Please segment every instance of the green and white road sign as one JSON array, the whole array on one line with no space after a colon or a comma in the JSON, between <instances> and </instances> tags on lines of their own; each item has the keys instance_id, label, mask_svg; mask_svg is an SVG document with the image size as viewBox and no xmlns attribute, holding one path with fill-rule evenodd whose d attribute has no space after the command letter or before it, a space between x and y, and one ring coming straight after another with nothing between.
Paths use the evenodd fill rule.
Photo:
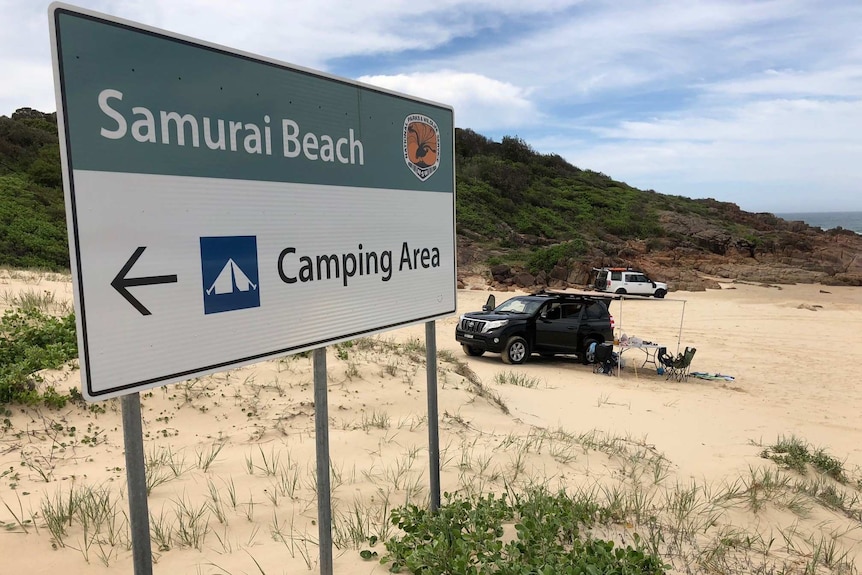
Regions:
<instances>
[{"instance_id":1,"label":"green and white road sign","mask_svg":"<svg viewBox=\"0 0 862 575\"><path fill-rule=\"evenodd\" d=\"M454 126L452 108L69 6L54 3L51 8L51 33L84 395L91 400L113 397L248 363L451 315L455 310Z\"/></svg>"}]
</instances>

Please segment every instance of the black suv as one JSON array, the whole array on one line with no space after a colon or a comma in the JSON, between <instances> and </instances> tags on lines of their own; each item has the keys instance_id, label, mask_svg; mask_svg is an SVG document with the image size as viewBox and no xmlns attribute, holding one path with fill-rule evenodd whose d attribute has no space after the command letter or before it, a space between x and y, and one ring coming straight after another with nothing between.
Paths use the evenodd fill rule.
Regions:
<instances>
[{"instance_id":1,"label":"black suv","mask_svg":"<svg viewBox=\"0 0 862 575\"><path fill-rule=\"evenodd\" d=\"M613 340L614 320L608 309L610 298L598 296L545 291L534 294L514 297L495 307L495 297L491 295L481 312L470 312L461 316L456 327L456 338L468 356L480 356L487 351L500 353L503 361L510 364L522 364L533 352L548 357L558 354L576 354L586 363L586 351L592 342L600 343Z\"/></svg>"}]
</instances>

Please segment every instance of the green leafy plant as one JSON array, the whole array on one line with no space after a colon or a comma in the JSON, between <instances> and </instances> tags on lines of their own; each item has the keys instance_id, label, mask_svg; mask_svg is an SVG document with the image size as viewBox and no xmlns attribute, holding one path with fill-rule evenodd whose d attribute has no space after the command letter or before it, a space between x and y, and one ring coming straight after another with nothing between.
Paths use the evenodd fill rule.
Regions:
<instances>
[{"instance_id":1,"label":"green leafy plant","mask_svg":"<svg viewBox=\"0 0 862 575\"><path fill-rule=\"evenodd\" d=\"M488 574L519 575L554 573L599 573L656 575L664 573L665 566L661 559L640 547L640 538L635 538L636 546L616 547L614 543L584 535L581 529L592 525L595 517L603 515L598 505L583 499L572 499L562 492L553 495L538 487L512 498L490 494L471 498L446 494L447 503L435 512L412 505L392 510L391 520L403 533L384 542L388 553L380 559L392 572L409 571L415 574ZM504 538L505 525L514 525L515 538Z\"/></svg>"},{"instance_id":2,"label":"green leafy plant","mask_svg":"<svg viewBox=\"0 0 862 575\"><path fill-rule=\"evenodd\" d=\"M538 249L529 256L528 264L531 273L537 273L541 271L550 272L559 262L578 257L582 255L586 252L586 244L580 239L578 239L545 248Z\"/></svg>"},{"instance_id":3,"label":"green leafy plant","mask_svg":"<svg viewBox=\"0 0 862 575\"><path fill-rule=\"evenodd\" d=\"M0 320L0 404L11 403L35 404L42 403L51 407L63 407L69 398L50 387L40 392L35 384L42 380L36 372L45 369L56 369L77 356L77 343L74 313L58 319L34 307L23 309L6 311Z\"/></svg>"},{"instance_id":4,"label":"green leafy plant","mask_svg":"<svg viewBox=\"0 0 862 575\"><path fill-rule=\"evenodd\" d=\"M821 448L816 449L806 442L794 436L787 437L781 436L775 444L762 450L761 457L771 460L786 468L805 474L808 464L819 472L824 474L841 483L847 483L843 462L831 455Z\"/></svg>"}]
</instances>

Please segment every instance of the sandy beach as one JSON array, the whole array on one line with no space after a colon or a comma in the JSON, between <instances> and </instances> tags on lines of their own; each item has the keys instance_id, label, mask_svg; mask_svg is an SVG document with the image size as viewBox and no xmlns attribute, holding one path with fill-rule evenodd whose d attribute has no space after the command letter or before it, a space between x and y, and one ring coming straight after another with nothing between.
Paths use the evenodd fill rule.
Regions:
<instances>
[{"instance_id":1,"label":"sandy beach","mask_svg":"<svg viewBox=\"0 0 862 575\"><path fill-rule=\"evenodd\" d=\"M669 573L853 573L862 558L862 424L862 387L856 371L862 361L862 292L859 288L806 285L765 286L726 281L706 292L673 292L664 300L627 300L610 304L619 333L662 344L672 352L697 347L691 370L730 376L734 379L668 381L631 349L619 377L597 374L573 357L533 358L522 366L508 366L495 354L467 358L453 338L457 316L437 321L438 374L442 491L476 494L541 484L553 490L590 491L606 499L619 492L642 504L620 525L605 526L607 536L620 540L664 525ZM312 360L307 354L269 361L153 390L141 395L155 573L318 573ZM121 417L117 399L93 404L70 404L59 410L9 406L0 426L0 572L74 575L131 572ZM387 573L387 566L360 558L361 548L386 554L381 542L371 547L367 537L393 535L387 512L406 503L427 504L429 476L424 325L417 325L327 348L327 363L335 573ZM812 470L800 475L760 456L764 449L791 435L840 459L849 481L827 486L844 497L825 505L821 494L828 481ZM71 300L72 286L66 278L7 272L0 274L0 293L52 292L58 300ZM52 516L75 498L103 501L106 519L52 521ZM512 294L464 289L458 293L458 313L478 310L491 292L499 303ZM674 502L683 489L695 494L685 538L670 538L683 532ZM62 390L81 386L77 369L44 373L45 383ZM824 561L817 549L831 541L836 554ZM780 489L771 487L776 476L787 480Z\"/></svg>"}]
</instances>

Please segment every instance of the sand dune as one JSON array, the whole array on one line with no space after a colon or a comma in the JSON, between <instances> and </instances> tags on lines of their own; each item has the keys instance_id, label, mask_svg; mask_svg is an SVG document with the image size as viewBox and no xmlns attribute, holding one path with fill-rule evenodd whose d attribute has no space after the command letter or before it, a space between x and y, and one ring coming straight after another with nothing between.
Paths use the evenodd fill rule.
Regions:
<instances>
[{"instance_id":1,"label":"sand dune","mask_svg":"<svg viewBox=\"0 0 862 575\"><path fill-rule=\"evenodd\" d=\"M505 366L495 354L468 359L453 339L455 317L437 321L442 483L445 492L481 493L538 484L610 497L615 488L643 504L680 546L665 549L673 572L771 572L802 573L813 560L817 572L831 572L824 561L814 557L816 542L835 539L846 573L860 559L862 432L859 422L862 391L856 371L862 358L862 290L812 285L770 286L722 283L723 289L697 293L673 292L665 301L614 301L611 309L620 332L676 348L697 347L693 370L734 376L734 380L669 382L650 368L634 370L636 349L626 352L627 366L618 378L596 374L573 358L533 359L523 366ZM312 361L307 355L287 357L142 393L142 404L156 573L318 573ZM2 572L87 574L131 572L121 417L117 400L69 406L59 410L10 407L0 428L0 504ZM327 349L335 573L386 573L386 567L360 558L358 549L369 549L368 535L392 535L387 512L410 501L424 506L428 497L428 448L424 326L418 325ZM799 501L803 483L819 479L813 470L803 477L761 457L762 449L791 434L840 458L851 481L831 487L847 495L842 508L831 508L814 498ZM68 280L12 273L3 274L0 292L48 291L68 300L72 290ZM700 506L688 514L691 525L707 516L711 519L685 539L673 530L674 494L693 488ZM650 529L631 509L626 523L604 527L612 538ZM76 369L45 373L46 383L64 389L80 385ZM459 291L459 312L479 309L489 292ZM84 509L63 520L70 501L103 509L102 517L83 520ZM776 472L789 480L783 489L767 485ZM749 537L747 545L728 545L728 533ZM721 565L707 551L723 550Z\"/></svg>"}]
</instances>

